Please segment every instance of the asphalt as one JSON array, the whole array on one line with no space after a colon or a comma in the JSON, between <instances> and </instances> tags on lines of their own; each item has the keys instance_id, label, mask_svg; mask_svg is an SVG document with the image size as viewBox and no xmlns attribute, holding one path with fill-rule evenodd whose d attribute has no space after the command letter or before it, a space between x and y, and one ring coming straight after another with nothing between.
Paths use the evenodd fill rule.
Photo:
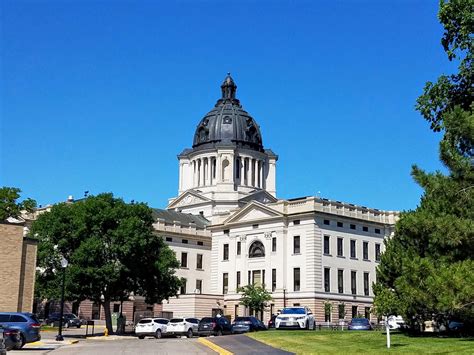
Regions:
<instances>
[{"instance_id":1,"label":"asphalt","mask_svg":"<svg viewBox=\"0 0 474 355\"><path fill-rule=\"evenodd\" d=\"M212 337L207 339L218 346L234 354L243 355L255 354L264 355L282 355L295 354L283 350L277 349L253 339L245 335L231 335L233 336Z\"/></svg>"}]
</instances>

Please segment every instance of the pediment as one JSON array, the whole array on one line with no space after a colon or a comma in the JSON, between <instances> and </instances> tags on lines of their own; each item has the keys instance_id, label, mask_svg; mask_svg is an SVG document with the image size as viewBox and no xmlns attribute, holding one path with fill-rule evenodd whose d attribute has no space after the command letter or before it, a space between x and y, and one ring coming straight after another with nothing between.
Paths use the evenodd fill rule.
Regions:
<instances>
[{"instance_id":1,"label":"pediment","mask_svg":"<svg viewBox=\"0 0 474 355\"><path fill-rule=\"evenodd\" d=\"M279 217L284 217L281 213L266 206L260 202L252 201L247 205L240 210L235 213L225 220L223 224L237 223L244 222L254 222L265 219Z\"/></svg>"},{"instance_id":2,"label":"pediment","mask_svg":"<svg viewBox=\"0 0 474 355\"><path fill-rule=\"evenodd\" d=\"M253 201L257 201L263 204L273 203L278 201L279 200L265 190L260 190L250 195L240 199L239 202L247 203Z\"/></svg>"},{"instance_id":3,"label":"pediment","mask_svg":"<svg viewBox=\"0 0 474 355\"><path fill-rule=\"evenodd\" d=\"M169 209L186 206L195 205L203 203L206 203L212 201L208 198L203 196L196 192L192 190L189 190L184 192L179 196L171 203L169 204L167 208Z\"/></svg>"}]
</instances>

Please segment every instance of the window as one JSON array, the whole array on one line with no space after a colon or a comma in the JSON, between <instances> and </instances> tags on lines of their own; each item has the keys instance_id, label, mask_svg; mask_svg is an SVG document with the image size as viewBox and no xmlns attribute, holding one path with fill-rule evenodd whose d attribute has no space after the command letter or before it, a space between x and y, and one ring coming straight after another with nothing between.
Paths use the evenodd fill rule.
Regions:
<instances>
[{"instance_id":1,"label":"window","mask_svg":"<svg viewBox=\"0 0 474 355\"><path fill-rule=\"evenodd\" d=\"M339 256L343 256L343 238L337 238L337 255Z\"/></svg>"},{"instance_id":2,"label":"window","mask_svg":"<svg viewBox=\"0 0 474 355\"><path fill-rule=\"evenodd\" d=\"M224 235L229 235L230 231L228 229L223 231Z\"/></svg>"},{"instance_id":3,"label":"window","mask_svg":"<svg viewBox=\"0 0 474 355\"><path fill-rule=\"evenodd\" d=\"M367 226L363 226L363 230L364 232L368 232L368 227Z\"/></svg>"},{"instance_id":4,"label":"window","mask_svg":"<svg viewBox=\"0 0 474 355\"><path fill-rule=\"evenodd\" d=\"M186 268L187 266L187 252L182 252L181 255L181 267Z\"/></svg>"},{"instance_id":5,"label":"window","mask_svg":"<svg viewBox=\"0 0 474 355\"><path fill-rule=\"evenodd\" d=\"M343 303L338 305L338 318L341 319L345 319L345 304Z\"/></svg>"},{"instance_id":6,"label":"window","mask_svg":"<svg viewBox=\"0 0 474 355\"><path fill-rule=\"evenodd\" d=\"M223 273L223 288L222 290L223 294L227 294L228 292L228 273Z\"/></svg>"},{"instance_id":7,"label":"window","mask_svg":"<svg viewBox=\"0 0 474 355\"><path fill-rule=\"evenodd\" d=\"M343 285L344 283L343 274L343 270L338 270L338 292L340 293L344 293L344 289Z\"/></svg>"},{"instance_id":8,"label":"window","mask_svg":"<svg viewBox=\"0 0 474 355\"><path fill-rule=\"evenodd\" d=\"M253 270L252 273L252 284L256 286L261 286L262 284L262 274L261 270Z\"/></svg>"},{"instance_id":9,"label":"window","mask_svg":"<svg viewBox=\"0 0 474 355\"><path fill-rule=\"evenodd\" d=\"M368 242L363 242L363 258L364 260L368 260L369 259L368 254Z\"/></svg>"},{"instance_id":10,"label":"window","mask_svg":"<svg viewBox=\"0 0 474 355\"><path fill-rule=\"evenodd\" d=\"M235 312L235 317L238 317L239 315L239 306L237 303L235 306L235 310L234 314Z\"/></svg>"},{"instance_id":11,"label":"window","mask_svg":"<svg viewBox=\"0 0 474 355\"><path fill-rule=\"evenodd\" d=\"M251 272L249 269L248 274L248 280L247 284L250 285L251 283Z\"/></svg>"},{"instance_id":12,"label":"window","mask_svg":"<svg viewBox=\"0 0 474 355\"><path fill-rule=\"evenodd\" d=\"M182 278L181 281L182 281L182 285L180 287L180 294L186 294L186 288L187 280L186 278Z\"/></svg>"},{"instance_id":13,"label":"window","mask_svg":"<svg viewBox=\"0 0 474 355\"><path fill-rule=\"evenodd\" d=\"M324 222L323 220L324 225L330 225L330 221L325 219Z\"/></svg>"},{"instance_id":14,"label":"window","mask_svg":"<svg viewBox=\"0 0 474 355\"><path fill-rule=\"evenodd\" d=\"M330 253L330 237L329 235L325 235L324 238L324 254L329 255Z\"/></svg>"},{"instance_id":15,"label":"window","mask_svg":"<svg viewBox=\"0 0 474 355\"><path fill-rule=\"evenodd\" d=\"M253 224L252 227L254 229L258 229L259 225L257 224Z\"/></svg>"},{"instance_id":16,"label":"window","mask_svg":"<svg viewBox=\"0 0 474 355\"><path fill-rule=\"evenodd\" d=\"M241 275L240 271L237 271L236 276L236 289L239 289L241 285Z\"/></svg>"},{"instance_id":17,"label":"window","mask_svg":"<svg viewBox=\"0 0 474 355\"><path fill-rule=\"evenodd\" d=\"M328 313L325 309L325 322L331 322L331 315L330 310Z\"/></svg>"},{"instance_id":18,"label":"window","mask_svg":"<svg viewBox=\"0 0 474 355\"><path fill-rule=\"evenodd\" d=\"M351 240L350 243L350 257L352 258L356 258L356 240Z\"/></svg>"},{"instance_id":19,"label":"window","mask_svg":"<svg viewBox=\"0 0 474 355\"><path fill-rule=\"evenodd\" d=\"M337 227L341 227L342 229L343 226L343 222L337 222Z\"/></svg>"},{"instance_id":20,"label":"window","mask_svg":"<svg viewBox=\"0 0 474 355\"><path fill-rule=\"evenodd\" d=\"M113 304L113 313L119 313L120 311L120 304Z\"/></svg>"},{"instance_id":21,"label":"window","mask_svg":"<svg viewBox=\"0 0 474 355\"><path fill-rule=\"evenodd\" d=\"M166 241L168 242L172 242L172 240L173 242L172 237L166 237Z\"/></svg>"},{"instance_id":22,"label":"window","mask_svg":"<svg viewBox=\"0 0 474 355\"><path fill-rule=\"evenodd\" d=\"M249 249L249 258L262 257L266 256L265 255L265 252L263 244L259 241L254 241L251 245Z\"/></svg>"},{"instance_id":23,"label":"window","mask_svg":"<svg viewBox=\"0 0 474 355\"><path fill-rule=\"evenodd\" d=\"M182 239L182 243L184 244L188 244L188 240L186 239Z\"/></svg>"},{"instance_id":24,"label":"window","mask_svg":"<svg viewBox=\"0 0 474 355\"><path fill-rule=\"evenodd\" d=\"M202 293L202 280L197 279L196 282L196 292L200 294Z\"/></svg>"},{"instance_id":25,"label":"window","mask_svg":"<svg viewBox=\"0 0 474 355\"><path fill-rule=\"evenodd\" d=\"M196 268L200 270L203 269L203 255L201 254L197 254L197 259Z\"/></svg>"},{"instance_id":26,"label":"window","mask_svg":"<svg viewBox=\"0 0 474 355\"><path fill-rule=\"evenodd\" d=\"M272 240L272 252L276 252L277 246L277 242L276 237L273 237Z\"/></svg>"},{"instance_id":27,"label":"window","mask_svg":"<svg viewBox=\"0 0 474 355\"><path fill-rule=\"evenodd\" d=\"M369 295L369 274L368 272L364 272L364 295L367 296Z\"/></svg>"},{"instance_id":28,"label":"window","mask_svg":"<svg viewBox=\"0 0 474 355\"><path fill-rule=\"evenodd\" d=\"M223 247L223 260L229 260L229 244L224 244Z\"/></svg>"},{"instance_id":29,"label":"window","mask_svg":"<svg viewBox=\"0 0 474 355\"><path fill-rule=\"evenodd\" d=\"M241 243L239 240L237 243L237 255L241 255Z\"/></svg>"},{"instance_id":30,"label":"window","mask_svg":"<svg viewBox=\"0 0 474 355\"><path fill-rule=\"evenodd\" d=\"M295 291L300 291L300 268L294 268L293 271L294 290Z\"/></svg>"},{"instance_id":31,"label":"window","mask_svg":"<svg viewBox=\"0 0 474 355\"><path fill-rule=\"evenodd\" d=\"M300 252L300 236L294 236L293 241L293 253L295 254L299 254Z\"/></svg>"},{"instance_id":32,"label":"window","mask_svg":"<svg viewBox=\"0 0 474 355\"><path fill-rule=\"evenodd\" d=\"M262 285L263 287L266 283L265 282L265 270L262 270Z\"/></svg>"},{"instance_id":33,"label":"window","mask_svg":"<svg viewBox=\"0 0 474 355\"><path fill-rule=\"evenodd\" d=\"M276 289L276 269L272 269L272 291L273 293Z\"/></svg>"},{"instance_id":34,"label":"window","mask_svg":"<svg viewBox=\"0 0 474 355\"><path fill-rule=\"evenodd\" d=\"M10 319L9 322L20 323L26 323L27 321L28 320L24 317L20 315L10 315Z\"/></svg>"},{"instance_id":35,"label":"window","mask_svg":"<svg viewBox=\"0 0 474 355\"><path fill-rule=\"evenodd\" d=\"M300 224L300 220L294 220L293 223L293 225L299 225Z\"/></svg>"},{"instance_id":36,"label":"window","mask_svg":"<svg viewBox=\"0 0 474 355\"><path fill-rule=\"evenodd\" d=\"M350 229L355 230L356 229L356 225L354 224L350 224Z\"/></svg>"},{"instance_id":37,"label":"window","mask_svg":"<svg viewBox=\"0 0 474 355\"><path fill-rule=\"evenodd\" d=\"M381 232L381 230L377 228L375 228L374 232L375 230L375 234L380 234Z\"/></svg>"},{"instance_id":38,"label":"window","mask_svg":"<svg viewBox=\"0 0 474 355\"><path fill-rule=\"evenodd\" d=\"M366 307L364 308L365 318L366 318L370 320L370 307Z\"/></svg>"},{"instance_id":39,"label":"window","mask_svg":"<svg viewBox=\"0 0 474 355\"><path fill-rule=\"evenodd\" d=\"M356 283L356 271L351 271L351 291L354 296L357 292Z\"/></svg>"},{"instance_id":40,"label":"window","mask_svg":"<svg viewBox=\"0 0 474 355\"><path fill-rule=\"evenodd\" d=\"M324 268L324 286L325 292L330 292L330 269L328 268Z\"/></svg>"},{"instance_id":41,"label":"window","mask_svg":"<svg viewBox=\"0 0 474 355\"><path fill-rule=\"evenodd\" d=\"M357 318L358 314L358 306L352 306L352 318Z\"/></svg>"},{"instance_id":42,"label":"window","mask_svg":"<svg viewBox=\"0 0 474 355\"><path fill-rule=\"evenodd\" d=\"M198 246L202 246L205 244L201 241L198 241L197 244Z\"/></svg>"},{"instance_id":43,"label":"window","mask_svg":"<svg viewBox=\"0 0 474 355\"><path fill-rule=\"evenodd\" d=\"M380 244L375 244L375 259L376 261L380 261L381 257L380 252Z\"/></svg>"}]
</instances>

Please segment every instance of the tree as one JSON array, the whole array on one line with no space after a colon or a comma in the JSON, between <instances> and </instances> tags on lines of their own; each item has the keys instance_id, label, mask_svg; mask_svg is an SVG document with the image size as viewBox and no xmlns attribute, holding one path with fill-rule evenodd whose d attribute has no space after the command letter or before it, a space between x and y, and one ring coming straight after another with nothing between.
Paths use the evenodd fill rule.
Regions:
<instances>
[{"instance_id":1,"label":"tree","mask_svg":"<svg viewBox=\"0 0 474 355\"><path fill-rule=\"evenodd\" d=\"M28 198L20 202L16 202L20 197L21 190L19 188L9 187L0 187L0 222L3 222L9 218L9 217L16 218L20 216L22 211L32 212L36 206L36 201L32 199Z\"/></svg>"},{"instance_id":2,"label":"tree","mask_svg":"<svg viewBox=\"0 0 474 355\"><path fill-rule=\"evenodd\" d=\"M441 1L438 16L445 30L441 42L449 60L459 60L459 72L450 76L442 75L436 83L427 82L422 95L418 98L416 107L430 124L433 131L443 133L440 145L440 159L449 171L447 176L440 172L428 173L413 165L412 177L425 190L419 205L414 211L404 212L396 224L394 237L388 240L377 271L377 282L374 286L375 299L374 304L377 315L401 314L413 325L433 318L446 319L457 317L469 323L474 319L474 207L474 158L473 74L472 63L473 55L474 5L472 0Z\"/></svg>"},{"instance_id":3,"label":"tree","mask_svg":"<svg viewBox=\"0 0 474 355\"><path fill-rule=\"evenodd\" d=\"M251 284L253 285L248 285L241 287L236 291L243 293L240 300L240 304L241 304L256 312L257 314L263 312L268 306L268 302L272 300L271 294L262 286L258 286Z\"/></svg>"},{"instance_id":4,"label":"tree","mask_svg":"<svg viewBox=\"0 0 474 355\"><path fill-rule=\"evenodd\" d=\"M62 255L70 262L66 272L66 299L73 301L89 299L103 305L106 318L107 331L112 332L110 301L125 301L132 293L144 296L147 303L156 303L175 295L181 283L178 277L173 274L179 265L172 250L163 242L162 238L154 233L152 211L145 203L126 204L122 199L115 198L110 192L96 196L90 196L74 203L61 203L52 207L51 211L40 215L32 226L30 234L37 237L39 241L38 252L38 265L41 271L37 273L38 295L44 298L58 298L60 289L59 261Z\"/></svg>"},{"instance_id":5,"label":"tree","mask_svg":"<svg viewBox=\"0 0 474 355\"><path fill-rule=\"evenodd\" d=\"M325 321L329 323L331 319L331 315L333 307L333 304L328 300L327 299L324 303L324 307Z\"/></svg>"}]
</instances>

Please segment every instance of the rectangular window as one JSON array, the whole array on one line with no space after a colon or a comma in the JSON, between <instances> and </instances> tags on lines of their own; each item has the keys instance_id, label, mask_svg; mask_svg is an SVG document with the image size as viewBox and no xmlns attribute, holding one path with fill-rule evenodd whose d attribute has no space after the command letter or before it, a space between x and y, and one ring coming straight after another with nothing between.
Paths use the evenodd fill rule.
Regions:
<instances>
[{"instance_id":1,"label":"rectangular window","mask_svg":"<svg viewBox=\"0 0 474 355\"><path fill-rule=\"evenodd\" d=\"M344 293L344 283L343 274L343 270L338 270L338 292L340 293Z\"/></svg>"},{"instance_id":2,"label":"rectangular window","mask_svg":"<svg viewBox=\"0 0 474 355\"><path fill-rule=\"evenodd\" d=\"M172 240L173 242L172 237L166 237L166 241L168 242L172 242Z\"/></svg>"},{"instance_id":3,"label":"rectangular window","mask_svg":"<svg viewBox=\"0 0 474 355\"><path fill-rule=\"evenodd\" d=\"M272 240L272 252L276 252L277 246L277 242L276 237L273 237Z\"/></svg>"},{"instance_id":4,"label":"rectangular window","mask_svg":"<svg viewBox=\"0 0 474 355\"><path fill-rule=\"evenodd\" d=\"M181 255L181 267L186 268L187 266L187 252L182 252Z\"/></svg>"},{"instance_id":5,"label":"rectangular window","mask_svg":"<svg viewBox=\"0 0 474 355\"><path fill-rule=\"evenodd\" d=\"M257 224L253 224L252 227L254 229L258 229L259 225Z\"/></svg>"},{"instance_id":6,"label":"rectangular window","mask_svg":"<svg viewBox=\"0 0 474 355\"><path fill-rule=\"evenodd\" d=\"M201 241L198 241L197 244L198 246L202 246L205 244Z\"/></svg>"},{"instance_id":7,"label":"rectangular window","mask_svg":"<svg viewBox=\"0 0 474 355\"><path fill-rule=\"evenodd\" d=\"M329 255L330 253L330 236L326 235L324 237L324 254Z\"/></svg>"},{"instance_id":8,"label":"rectangular window","mask_svg":"<svg viewBox=\"0 0 474 355\"><path fill-rule=\"evenodd\" d=\"M235 317L238 317L239 315L239 306L237 303L235 306Z\"/></svg>"},{"instance_id":9,"label":"rectangular window","mask_svg":"<svg viewBox=\"0 0 474 355\"><path fill-rule=\"evenodd\" d=\"M343 238L337 238L337 255L339 256L343 256Z\"/></svg>"},{"instance_id":10,"label":"rectangular window","mask_svg":"<svg viewBox=\"0 0 474 355\"><path fill-rule=\"evenodd\" d=\"M293 243L293 253L295 254L299 254L300 252L300 236L294 236Z\"/></svg>"},{"instance_id":11,"label":"rectangular window","mask_svg":"<svg viewBox=\"0 0 474 355\"><path fill-rule=\"evenodd\" d=\"M330 225L330 221L326 219L323 221L324 225Z\"/></svg>"},{"instance_id":12,"label":"rectangular window","mask_svg":"<svg viewBox=\"0 0 474 355\"><path fill-rule=\"evenodd\" d=\"M364 295L367 296L369 295L369 274L368 272L364 272Z\"/></svg>"},{"instance_id":13,"label":"rectangular window","mask_svg":"<svg viewBox=\"0 0 474 355\"><path fill-rule=\"evenodd\" d=\"M377 228L375 228L375 234L380 234L381 232L381 230Z\"/></svg>"},{"instance_id":14,"label":"rectangular window","mask_svg":"<svg viewBox=\"0 0 474 355\"><path fill-rule=\"evenodd\" d=\"M368 242L363 242L363 258L364 260L368 260L369 259L368 254Z\"/></svg>"},{"instance_id":15,"label":"rectangular window","mask_svg":"<svg viewBox=\"0 0 474 355\"><path fill-rule=\"evenodd\" d=\"M376 261L380 261L381 257L380 246L380 244L375 244L375 259Z\"/></svg>"},{"instance_id":16,"label":"rectangular window","mask_svg":"<svg viewBox=\"0 0 474 355\"><path fill-rule=\"evenodd\" d=\"M223 273L223 290L222 288L223 294L227 294L228 292L228 273Z\"/></svg>"},{"instance_id":17,"label":"rectangular window","mask_svg":"<svg viewBox=\"0 0 474 355\"><path fill-rule=\"evenodd\" d=\"M338 227L342 228L343 226L343 222L337 222L337 227Z\"/></svg>"},{"instance_id":18,"label":"rectangular window","mask_svg":"<svg viewBox=\"0 0 474 355\"><path fill-rule=\"evenodd\" d=\"M300 220L294 220L293 223L295 225L299 225L300 224Z\"/></svg>"},{"instance_id":19,"label":"rectangular window","mask_svg":"<svg viewBox=\"0 0 474 355\"><path fill-rule=\"evenodd\" d=\"M363 226L363 230L364 232L368 232L368 227L367 226Z\"/></svg>"},{"instance_id":20,"label":"rectangular window","mask_svg":"<svg viewBox=\"0 0 474 355\"><path fill-rule=\"evenodd\" d=\"M197 279L196 282L196 292L200 294L202 293L202 280Z\"/></svg>"},{"instance_id":21,"label":"rectangular window","mask_svg":"<svg viewBox=\"0 0 474 355\"><path fill-rule=\"evenodd\" d=\"M345 319L345 304L339 304L338 307L338 315L339 319Z\"/></svg>"},{"instance_id":22,"label":"rectangular window","mask_svg":"<svg viewBox=\"0 0 474 355\"><path fill-rule=\"evenodd\" d=\"M197 254L197 258L196 267L197 269L202 270L203 268L203 255L201 254Z\"/></svg>"},{"instance_id":23,"label":"rectangular window","mask_svg":"<svg viewBox=\"0 0 474 355\"><path fill-rule=\"evenodd\" d=\"M358 314L358 306L352 306L352 318L357 318Z\"/></svg>"},{"instance_id":24,"label":"rectangular window","mask_svg":"<svg viewBox=\"0 0 474 355\"><path fill-rule=\"evenodd\" d=\"M188 244L188 240L186 239L182 239L182 243L184 244Z\"/></svg>"},{"instance_id":25,"label":"rectangular window","mask_svg":"<svg viewBox=\"0 0 474 355\"><path fill-rule=\"evenodd\" d=\"M354 224L350 224L350 229L355 230L356 229L356 225Z\"/></svg>"},{"instance_id":26,"label":"rectangular window","mask_svg":"<svg viewBox=\"0 0 474 355\"><path fill-rule=\"evenodd\" d=\"M262 284L262 275L261 270L253 270L252 275L252 284L256 286L261 286Z\"/></svg>"},{"instance_id":27,"label":"rectangular window","mask_svg":"<svg viewBox=\"0 0 474 355\"><path fill-rule=\"evenodd\" d=\"M120 312L120 304L113 304L113 313L117 313Z\"/></svg>"},{"instance_id":28,"label":"rectangular window","mask_svg":"<svg viewBox=\"0 0 474 355\"><path fill-rule=\"evenodd\" d=\"M276 269L272 269L272 291L273 293L276 289Z\"/></svg>"},{"instance_id":29,"label":"rectangular window","mask_svg":"<svg viewBox=\"0 0 474 355\"><path fill-rule=\"evenodd\" d=\"M325 310L325 322L331 322L331 314L330 312L328 313L327 314Z\"/></svg>"},{"instance_id":30,"label":"rectangular window","mask_svg":"<svg viewBox=\"0 0 474 355\"><path fill-rule=\"evenodd\" d=\"M237 251L236 253L237 255L241 255L241 243L239 240L237 243Z\"/></svg>"},{"instance_id":31,"label":"rectangular window","mask_svg":"<svg viewBox=\"0 0 474 355\"><path fill-rule=\"evenodd\" d=\"M351 258L356 258L356 240L351 240L350 243L350 254Z\"/></svg>"},{"instance_id":32,"label":"rectangular window","mask_svg":"<svg viewBox=\"0 0 474 355\"><path fill-rule=\"evenodd\" d=\"M370 321L370 307L365 307L364 312L365 310L364 314L365 312L365 318L369 319Z\"/></svg>"},{"instance_id":33,"label":"rectangular window","mask_svg":"<svg viewBox=\"0 0 474 355\"><path fill-rule=\"evenodd\" d=\"M300 268L294 268L293 271L294 290L295 291L300 291Z\"/></svg>"},{"instance_id":34,"label":"rectangular window","mask_svg":"<svg viewBox=\"0 0 474 355\"><path fill-rule=\"evenodd\" d=\"M186 288L187 280L186 278L182 278L182 280L181 278L182 284L180 288L180 294L186 294Z\"/></svg>"},{"instance_id":35,"label":"rectangular window","mask_svg":"<svg viewBox=\"0 0 474 355\"><path fill-rule=\"evenodd\" d=\"M241 275L240 271L237 271L236 276L236 289L239 289L241 285Z\"/></svg>"},{"instance_id":36,"label":"rectangular window","mask_svg":"<svg viewBox=\"0 0 474 355\"><path fill-rule=\"evenodd\" d=\"M325 292L330 292L330 269L328 268L324 268L324 286Z\"/></svg>"},{"instance_id":37,"label":"rectangular window","mask_svg":"<svg viewBox=\"0 0 474 355\"><path fill-rule=\"evenodd\" d=\"M223 231L224 235L229 235L230 231L231 230L226 229L228 230L225 230Z\"/></svg>"},{"instance_id":38,"label":"rectangular window","mask_svg":"<svg viewBox=\"0 0 474 355\"><path fill-rule=\"evenodd\" d=\"M248 280L247 284L250 285L251 283L251 272L249 269L248 274Z\"/></svg>"},{"instance_id":39,"label":"rectangular window","mask_svg":"<svg viewBox=\"0 0 474 355\"><path fill-rule=\"evenodd\" d=\"M356 279L356 271L351 271L351 291L353 295L357 294Z\"/></svg>"},{"instance_id":40,"label":"rectangular window","mask_svg":"<svg viewBox=\"0 0 474 355\"><path fill-rule=\"evenodd\" d=\"M262 285L264 288L265 283L266 285L265 278L265 270L262 270Z\"/></svg>"},{"instance_id":41,"label":"rectangular window","mask_svg":"<svg viewBox=\"0 0 474 355\"><path fill-rule=\"evenodd\" d=\"M229 244L224 244L223 247L223 260L229 260Z\"/></svg>"}]
</instances>

